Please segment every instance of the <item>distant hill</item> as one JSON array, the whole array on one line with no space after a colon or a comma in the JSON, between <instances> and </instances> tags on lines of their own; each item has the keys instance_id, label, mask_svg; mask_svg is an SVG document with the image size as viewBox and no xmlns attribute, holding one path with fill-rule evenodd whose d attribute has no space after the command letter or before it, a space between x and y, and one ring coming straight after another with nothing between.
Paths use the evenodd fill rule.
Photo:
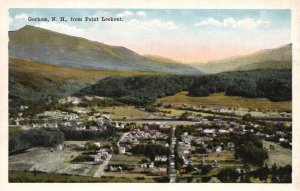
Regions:
<instances>
[{"instance_id":1,"label":"distant hill","mask_svg":"<svg viewBox=\"0 0 300 191\"><path fill-rule=\"evenodd\" d=\"M181 62L164 57L155 55L144 55L144 57L145 57L153 63L153 66L161 67L166 68L172 68L172 71L175 73L188 74L200 74L200 71L193 67ZM184 65L186 67L181 67Z\"/></svg>"},{"instance_id":2,"label":"distant hill","mask_svg":"<svg viewBox=\"0 0 300 191\"><path fill-rule=\"evenodd\" d=\"M188 65L174 62L166 64L165 61L148 58L138 54L124 47L116 46L112 46L78 37L71 36L32 26L26 26L18 30L9 32L9 55L12 57L55 65L70 68L88 69L109 70L123 70L146 71L154 71L187 74L199 74L200 72L196 69Z\"/></svg>"},{"instance_id":3,"label":"distant hill","mask_svg":"<svg viewBox=\"0 0 300 191\"><path fill-rule=\"evenodd\" d=\"M194 65L192 66L205 73L217 73L231 71L244 71L248 70L269 69L291 69L292 65L292 44L288 44L277 48L262 50L249 55L233 57L228 58Z\"/></svg>"},{"instance_id":4,"label":"distant hill","mask_svg":"<svg viewBox=\"0 0 300 191\"><path fill-rule=\"evenodd\" d=\"M164 75L168 73L156 72L150 72L128 71L104 70L87 70L67 68L37 62L29 61L24 60L15 58L9 58L9 99L15 101L19 100L36 101L46 100L50 97L55 98L62 96L67 96L72 94L76 92L89 85L95 84L100 80L109 76L127 76L150 75Z\"/></svg>"}]
</instances>

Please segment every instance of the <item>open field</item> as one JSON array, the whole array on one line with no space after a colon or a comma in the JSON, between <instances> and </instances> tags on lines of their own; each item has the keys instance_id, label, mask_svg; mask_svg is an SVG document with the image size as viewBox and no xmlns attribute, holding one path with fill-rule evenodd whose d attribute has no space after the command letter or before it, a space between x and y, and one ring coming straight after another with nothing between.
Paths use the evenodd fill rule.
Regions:
<instances>
[{"instance_id":1,"label":"open field","mask_svg":"<svg viewBox=\"0 0 300 191\"><path fill-rule=\"evenodd\" d=\"M63 150L54 150L52 153L49 148L35 147L30 149L25 152L20 154L13 155L9 157L9 170L16 171L39 171L48 173L69 174L85 176L93 176L99 167L99 165L95 165L91 162L73 163L69 162L83 152L77 151L70 148L66 148ZM83 143L82 141L75 143L75 141L70 142L65 142L65 144L76 144Z\"/></svg>"},{"instance_id":2,"label":"open field","mask_svg":"<svg viewBox=\"0 0 300 191\"><path fill-rule=\"evenodd\" d=\"M106 172L99 178L92 177L98 168L98 165L92 165L87 163L73 164L69 162L71 159L71 155L78 155L77 150L71 153L67 150L61 151L55 151L51 153L48 149L47 149L37 147L30 149L25 153L11 156L9 160L9 181L12 182L155 182L154 176L148 176L146 173L142 173L138 163L143 159L148 159L143 156L136 156L114 155L112 159L109 163L109 165L133 165L136 167L134 171L127 171L125 169L122 173L114 172ZM65 144L73 144L78 141L70 141Z\"/></svg>"},{"instance_id":3,"label":"open field","mask_svg":"<svg viewBox=\"0 0 300 191\"><path fill-rule=\"evenodd\" d=\"M134 107L135 106L126 106L122 107L114 107L100 108L96 108L97 111L102 112L100 113L106 112L110 113L110 117L115 120L116 119L123 119L124 117L127 119L139 119L146 118L149 114L149 113L142 110Z\"/></svg>"},{"instance_id":4,"label":"open field","mask_svg":"<svg viewBox=\"0 0 300 191\"><path fill-rule=\"evenodd\" d=\"M108 165L124 164L125 165L137 165L137 163L141 161L143 159L148 159L147 157L143 156L134 156L118 155L113 155L113 156L109 164Z\"/></svg>"},{"instance_id":5,"label":"open field","mask_svg":"<svg viewBox=\"0 0 300 191\"><path fill-rule=\"evenodd\" d=\"M273 165L275 162L277 166L293 165L292 164L292 150L284 148L281 146L279 144L267 141L263 141L263 145L268 151L268 157L269 157L267 161L266 161L268 165L269 166ZM274 150L270 150L269 147L269 145L273 145L274 146Z\"/></svg>"},{"instance_id":6,"label":"open field","mask_svg":"<svg viewBox=\"0 0 300 191\"><path fill-rule=\"evenodd\" d=\"M187 111L183 110L175 109L171 108L173 109L160 108L160 111L166 112L165 115L167 117L175 117L179 116ZM195 112L191 111L192 114L194 115L198 115L200 114L202 116L215 116L212 114L201 112Z\"/></svg>"},{"instance_id":7,"label":"open field","mask_svg":"<svg viewBox=\"0 0 300 191\"><path fill-rule=\"evenodd\" d=\"M56 151L51 152L49 149L45 148L38 147L34 147L21 154L13 155L9 157L9 169L18 171L23 170L49 172L67 173L67 169L69 169L69 171L72 175L72 171L77 171L80 167L80 165L76 164L72 164L68 162L80 154L80 152L68 150L66 149L62 151Z\"/></svg>"},{"instance_id":8,"label":"open field","mask_svg":"<svg viewBox=\"0 0 300 191\"><path fill-rule=\"evenodd\" d=\"M90 141L64 141L64 144L68 145L72 146L70 145L74 145L78 146L82 144L84 144L88 142L92 142ZM102 145L101 146L105 145L109 145L112 143L110 141L106 141L103 140L99 141L95 141L98 142Z\"/></svg>"},{"instance_id":9,"label":"open field","mask_svg":"<svg viewBox=\"0 0 300 191\"><path fill-rule=\"evenodd\" d=\"M182 104L193 106L222 106L242 108L252 109L271 110L291 110L291 101L277 102L272 102L267 99L263 98L245 98L237 96L227 96L226 97L224 93L216 93L206 97L193 97L187 96L188 92L184 91L181 92L174 95L162 98L160 98L156 101L159 103L179 105L184 105Z\"/></svg>"},{"instance_id":10,"label":"open field","mask_svg":"<svg viewBox=\"0 0 300 191\"><path fill-rule=\"evenodd\" d=\"M215 159L218 161L235 160L236 160L234 156L234 151L222 151L220 152L216 152L201 154L195 154L193 155L195 160L197 160L198 158L198 160L203 158L204 159L207 161L213 161ZM192 158L193 160L193 157Z\"/></svg>"}]
</instances>

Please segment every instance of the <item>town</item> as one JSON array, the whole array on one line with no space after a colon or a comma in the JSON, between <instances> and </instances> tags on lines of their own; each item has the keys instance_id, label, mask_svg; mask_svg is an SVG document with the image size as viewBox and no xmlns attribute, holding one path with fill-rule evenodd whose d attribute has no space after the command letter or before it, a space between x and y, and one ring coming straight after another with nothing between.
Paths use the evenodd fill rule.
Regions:
<instances>
[{"instance_id":1,"label":"town","mask_svg":"<svg viewBox=\"0 0 300 191\"><path fill-rule=\"evenodd\" d=\"M10 118L10 147L9 168L11 175L23 172L37 174L47 173L64 176L78 176L83 178L93 178L85 181L106 182L255 182L285 182L291 180L285 174L276 176L270 173L262 177L258 172L266 168L272 168L278 171L288 171L291 164L292 132L291 113L287 111L252 111L240 108L216 107L203 107L187 105L174 105L159 103L147 108L123 105L119 105L110 98L100 97L86 97L82 98L73 96L59 99L52 109L32 114L30 106L22 105L18 108L18 112ZM119 108L126 108L123 117L118 112Z\"/></svg>"}]
</instances>

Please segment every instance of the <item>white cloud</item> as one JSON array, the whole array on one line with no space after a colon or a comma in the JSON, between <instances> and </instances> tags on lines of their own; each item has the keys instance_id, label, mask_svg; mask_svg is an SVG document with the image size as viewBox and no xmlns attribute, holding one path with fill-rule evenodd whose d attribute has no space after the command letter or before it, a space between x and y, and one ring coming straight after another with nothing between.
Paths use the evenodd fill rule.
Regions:
<instances>
[{"instance_id":1,"label":"white cloud","mask_svg":"<svg viewBox=\"0 0 300 191\"><path fill-rule=\"evenodd\" d=\"M179 28L171 21L162 21L158 19L156 19L145 21L140 21L135 19L132 19L126 23L130 26L133 26L144 29L150 28L154 27L167 30L173 30Z\"/></svg>"},{"instance_id":2,"label":"white cloud","mask_svg":"<svg viewBox=\"0 0 300 191\"><path fill-rule=\"evenodd\" d=\"M201 26L210 25L220 27L230 27L235 29L235 28L254 29L258 28L260 26L270 24L268 23L270 22L257 19L255 19L247 17L247 18L237 20L232 18L226 18L222 21L216 20L218 19L210 18L194 24L194 26Z\"/></svg>"},{"instance_id":3,"label":"white cloud","mask_svg":"<svg viewBox=\"0 0 300 191\"><path fill-rule=\"evenodd\" d=\"M58 32L60 32L66 34L77 36L82 36L80 35L84 34L84 30L76 27L75 26L71 26L63 23L47 22L42 22L34 26L39 27L51 30Z\"/></svg>"},{"instance_id":4,"label":"white cloud","mask_svg":"<svg viewBox=\"0 0 300 191\"><path fill-rule=\"evenodd\" d=\"M135 12L129 11L124 11L119 13L115 16L120 17L130 17L135 16L142 17L146 17L147 15L145 11L138 11L134 13Z\"/></svg>"},{"instance_id":5,"label":"white cloud","mask_svg":"<svg viewBox=\"0 0 300 191\"><path fill-rule=\"evenodd\" d=\"M140 23L141 22L135 19L132 19L130 20L126 23L130 26L138 26Z\"/></svg>"},{"instance_id":6,"label":"white cloud","mask_svg":"<svg viewBox=\"0 0 300 191\"><path fill-rule=\"evenodd\" d=\"M211 18L208 19L194 24L194 26L209 25L218 26L222 26L223 24L223 23L215 19Z\"/></svg>"},{"instance_id":7,"label":"white cloud","mask_svg":"<svg viewBox=\"0 0 300 191\"><path fill-rule=\"evenodd\" d=\"M141 17L146 17L146 13L143 11L140 11L136 12L136 16L137 15Z\"/></svg>"},{"instance_id":8,"label":"white cloud","mask_svg":"<svg viewBox=\"0 0 300 191\"><path fill-rule=\"evenodd\" d=\"M29 16L26 14L22 13L22 14L17 15L13 18L16 19L22 19L27 20Z\"/></svg>"},{"instance_id":9,"label":"white cloud","mask_svg":"<svg viewBox=\"0 0 300 191\"><path fill-rule=\"evenodd\" d=\"M119 17L127 17L132 16L135 14L133 12L129 11L124 11L122 12L117 14L116 16Z\"/></svg>"},{"instance_id":10,"label":"white cloud","mask_svg":"<svg viewBox=\"0 0 300 191\"><path fill-rule=\"evenodd\" d=\"M13 20L9 15L9 25L12 25L13 24Z\"/></svg>"}]
</instances>

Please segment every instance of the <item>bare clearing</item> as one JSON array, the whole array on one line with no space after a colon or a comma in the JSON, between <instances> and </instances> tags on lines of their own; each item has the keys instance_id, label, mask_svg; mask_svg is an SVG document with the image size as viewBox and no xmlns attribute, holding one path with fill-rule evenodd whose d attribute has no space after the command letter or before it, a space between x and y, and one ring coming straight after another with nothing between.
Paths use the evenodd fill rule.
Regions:
<instances>
[{"instance_id":1,"label":"bare clearing","mask_svg":"<svg viewBox=\"0 0 300 191\"><path fill-rule=\"evenodd\" d=\"M13 155L9 157L9 171L38 171L50 173L67 174L86 176L93 176L97 171L101 165L96 165L92 162L72 163L70 161L81 153L80 151L75 151L68 148L64 148L66 149L60 151L55 149L52 153L48 148L37 147L33 147L35 148L28 149L25 153ZM72 141L73 145L75 141Z\"/></svg>"},{"instance_id":2,"label":"bare clearing","mask_svg":"<svg viewBox=\"0 0 300 191\"><path fill-rule=\"evenodd\" d=\"M292 164L292 150L290 149L284 148L281 146L279 144L267 141L263 141L263 145L268 151L268 157L269 157L267 161L266 161L268 165L269 166L273 165L275 162L277 166L293 165ZM273 145L274 147L274 149L269 150L269 145Z\"/></svg>"}]
</instances>

